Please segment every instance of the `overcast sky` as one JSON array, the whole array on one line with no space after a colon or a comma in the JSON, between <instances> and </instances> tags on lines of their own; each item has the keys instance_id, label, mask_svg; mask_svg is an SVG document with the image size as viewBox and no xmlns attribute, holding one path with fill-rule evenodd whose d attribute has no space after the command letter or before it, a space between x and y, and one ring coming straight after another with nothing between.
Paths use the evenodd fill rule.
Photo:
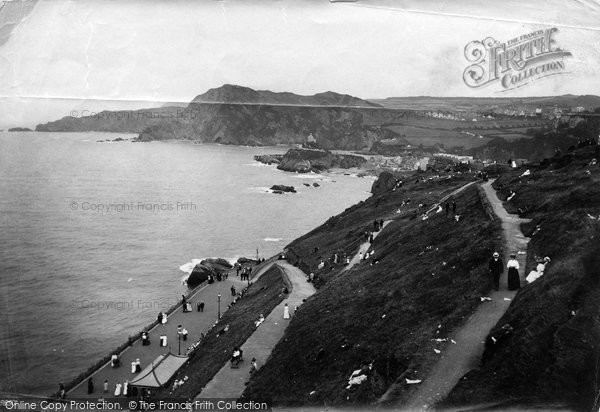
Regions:
<instances>
[{"instance_id":1,"label":"overcast sky","mask_svg":"<svg viewBox=\"0 0 600 412\"><path fill-rule=\"evenodd\" d=\"M325 1L208 1L202 2L155 0L110 1L88 0L76 1L42 0L38 2L13 3L0 11L0 128L19 125L31 126L68 115L71 110L131 109L153 106L158 102L186 102L209 89L227 83L243 85L256 89L312 94L329 90L365 98L422 95L447 96L495 96L499 97L566 94L600 94L600 8L595 1L536 1L527 6L518 1L503 1L481 7L474 0L454 2L400 1L370 1L355 3L333 3ZM574 54L565 60L567 74L549 77L510 92L499 93L499 85L472 90L463 83L462 74L468 64L464 56L464 46L469 42L490 36L501 41L547 27L559 27L555 36L558 46Z\"/></svg>"}]
</instances>

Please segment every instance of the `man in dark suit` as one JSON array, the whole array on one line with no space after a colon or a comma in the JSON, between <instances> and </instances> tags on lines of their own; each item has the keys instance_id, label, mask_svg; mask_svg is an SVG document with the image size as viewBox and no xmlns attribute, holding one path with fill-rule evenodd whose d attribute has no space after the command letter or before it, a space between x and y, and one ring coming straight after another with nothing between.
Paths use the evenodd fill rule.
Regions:
<instances>
[{"instance_id":1,"label":"man in dark suit","mask_svg":"<svg viewBox=\"0 0 600 412\"><path fill-rule=\"evenodd\" d=\"M499 290L499 286L500 276L503 271L503 263L500 257L498 252L493 252L493 256L488 265L491 283L494 289L497 291Z\"/></svg>"}]
</instances>

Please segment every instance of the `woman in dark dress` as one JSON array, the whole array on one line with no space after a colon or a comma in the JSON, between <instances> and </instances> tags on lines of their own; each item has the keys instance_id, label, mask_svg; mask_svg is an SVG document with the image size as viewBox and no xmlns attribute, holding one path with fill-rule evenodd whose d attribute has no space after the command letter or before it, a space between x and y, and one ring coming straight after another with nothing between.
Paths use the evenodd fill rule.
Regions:
<instances>
[{"instance_id":1,"label":"woman in dark dress","mask_svg":"<svg viewBox=\"0 0 600 412\"><path fill-rule=\"evenodd\" d=\"M507 264L508 272L508 290L512 291L520 289L519 263L516 259L516 254L511 254L510 259Z\"/></svg>"}]
</instances>

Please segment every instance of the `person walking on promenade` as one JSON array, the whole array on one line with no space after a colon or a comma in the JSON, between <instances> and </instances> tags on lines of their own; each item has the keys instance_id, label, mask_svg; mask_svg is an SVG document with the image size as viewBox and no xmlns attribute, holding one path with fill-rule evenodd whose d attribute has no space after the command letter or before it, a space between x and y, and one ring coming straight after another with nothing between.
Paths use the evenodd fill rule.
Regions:
<instances>
[{"instance_id":1,"label":"person walking on promenade","mask_svg":"<svg viewBox=\"0 0 600 412\"><path fill-rule=\"evenodd\" d=\"M453 214L456 214L457 208L457 206L455 200L452 200L452 210Z\"/></svg>"},{"instance_id":2,"label":"person walking on promenade","mask_svg":"<svg viewBox=\"0 0 600 412\"><path fill-rule=\"evenodd\" d=\"M92 394L94 392L94 388L93 379L90 377L87 382L88 394Z\"/></svg>"},{"instance_id":3,"label":"person walking on promenade","mask_svg":"<svg viewBox=\"0 0 600 412\"><path fill-rule=\"evenodd\" d=\"M121 395L122 387L121 383L119 382L117 382L115 387L114 396L116 397Z\"/></svg>"},{"instance_id":4,"label":"person walking on promenade","mask_svg":"<svg viewBox=\"0 0 600 412\"><path fill-rule=\"evenodd\" d=\"M257 363L256 358L252 358L251 365L249 373L252 374L256 372L258 368L257 367Z\"/></svg>"},{"instance_id":5,"label":"person walking on promenade","mask_svg":"<svg viewBox=\"0 0 600 412\"><path fill-rule=\"evenodd\" d=\"M231 291L231 295L234 296L236 295L236 290L235 286L232 285L230 289Z\"/></svg>"},{"instance_id":6,"label":"person walking on promenade","mask_svg":"<svg viewBox=\"0 0 600 412\"><path fill-rule=\"evenodd\" d=\"M511 254L510 259L507 264L508 272L508 290L512 291L520 289L519 263L516 259L516 254Z\"/></svg>"},{"instance_id":7,"label":"person walking on promenade","mask_svg":"<svg viewBox=\"0 0 600 412\"><path fill-rule=\"evenodd\" d=\"M445 207L445 213L447 217L450 211L450 203L448 202L446 202Z\"/></svg>"},{"instance_id":8,"label":"person walking on promenade","mask_svg":"<svg viewBox=\"0 0 600 412\"><path fill-rule=\"evenodd\" d=\"M185 308L185 306L187 302L185 295L182 294L182 304Z\"/></svg>"},{"instance_id":9,"label":"person walking on promenade","mask_svg":"<svg viewBox=\"0 0 600 412\"><path fill-rule=\"evenodd\" d=\"M203 303L205 302L198 302L197 305L197 311L199 312L203 312L205 304Z\"/></svg>"},{"instance_id":10,"label":"person walking on promenade","mask_svg":"<svg viewBox=\"0 0 600 412\"><path fill-rule=\"evenodd\" d=\"M109 386L108 381L106 378L103 385L103 391L104 393L108 393Z\"/></svg>"},{"instance_id":11,"label":"person walking on promenade","mask_svg":"<svg viewBox=\"0 0 600 412\"><path fill-rule=\"evenodd\" d=\"M290 319L290 317L289 308L287 303L285 303L284 308L284 313L283 318L286 319Z\"/></svg>"},{"instance_id":12,"label":"person walking on promenade","mask_svg":"<svg viewBox=\"0 0 600 412\"><path fill-rule=\"evenodd\" d=\"M500 257L498 252L494 252L492 259L489 261L488 270L489 268L490 280L493 287L497 292L499 289L499 282L501 274L503 271L503 263Z\"/></svg>"}]
</instances>

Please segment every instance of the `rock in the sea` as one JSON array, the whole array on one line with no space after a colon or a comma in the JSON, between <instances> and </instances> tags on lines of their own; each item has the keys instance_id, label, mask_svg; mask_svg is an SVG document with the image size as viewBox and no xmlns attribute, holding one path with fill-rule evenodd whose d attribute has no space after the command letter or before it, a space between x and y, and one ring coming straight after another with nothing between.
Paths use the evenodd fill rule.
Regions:
<instances>
[{"instance_id":1,"label":"rock in the sea","mask_svg":"<svg viewBox=\"0 0 600 412\"><path fill-rule=\"evenodd\" d=\"M188 287L194 287L202 283L207 280L209 275L215 276L220 273L223 273L229 270L233 267L227 260L220 258L210 258L202 260L198 265L197 263L187 280Z\"/></svg>"},{"instance_id":2,"label":"rock in the sea","mask_svg":"<svg viewBox=\"0 0 600 412\"><path fill-rule=\"evenodd\" d=\"M187 285L190 287L194 287L199 285L207 280L209 275L216 276L218 272L213 268L209 266L206 266L199 262L194 268L187 280Z\"/></svg>"},{"instance_id":3,"label":"rock in the sea","mask_svg":"<svg viewBox=\"0 0 600 412\"><path fill-rule=\"evenodd\" d=\"M274 185L269 189L273 191L273 193L282 192L296 193L296 191L294 187L293 186L279 185Z\"/></svg>"},{"instance_id":4,"label":"rock in the sea","mask_svg":"<svg viewBox=\"0 0 600 412\"><path fill-rule=\"evenodd\" d=\"M312 171L317 172L336 167L345 168L359 167L367 161L361 156L335 154L327 150L303 149L290 149L282 158L280 163L277 168L281 170L302 173L306 173Z\"/></svg>"},{"instance_id":5,"label":"rock in the sea","mask_svg":"<svg viewBox=\"0 0 600 412\"><path fill-rule=\"evenodd\" d=\"M283 155L272 155L267 154L263 155L255 155L253 159L262 163L270 165L273 164L279 164Z\"/></svg>"},{"instance_id":6,"label":"rock in the sea","mask_svg":"<svg viewBox=\"0 0 600 412\"><path fill-rule=\"evenodd\" d=\"M303 183L304 186L310 187L310 184L308 183Z\"/></svg>"},{"instance_id":7,"label":"rock in the sea","mask_svg":"<svg viewBox=\"0 0 600 412\"><path fill-rule=\"evenodd\" d=\"M237 261L238 264L243 265L252 264L256 264L257 262L256 260L244 257L240 257Z\"/></svg>"},{"instance_id":8,"label":"rock in the sea","mask_svg":"<svg viewBox=\"0 0 600 412\"><path fill-rule=\"evenodd\" d=\"M313 185L315 187L319 187L320 185L318 183L314 182Z\"/></svg>"},{"instance_id":9,"label":"rock in the sea","mask_svg":"<svg viewBox=\"0 0 600 412\"><path fill-rule=\"evenodd\" d=\"M387 171L383 171L379 176L377 180L372 184L371 192L374 196L391 190L395 187L396 183L396 178L392 173Z\"/></svg>"},{"instance_id":10,"label":"rock in the sea","mask_svg":"<svg viewBox=\"0 0 600 412\"><path fill-rule=\"evenodd\" d=\"M233 268L233 266L226 260L222 258L209 258L201 261L200 263L214 268L217 270L225 271Z\"/></svg>"}]
</instances>

